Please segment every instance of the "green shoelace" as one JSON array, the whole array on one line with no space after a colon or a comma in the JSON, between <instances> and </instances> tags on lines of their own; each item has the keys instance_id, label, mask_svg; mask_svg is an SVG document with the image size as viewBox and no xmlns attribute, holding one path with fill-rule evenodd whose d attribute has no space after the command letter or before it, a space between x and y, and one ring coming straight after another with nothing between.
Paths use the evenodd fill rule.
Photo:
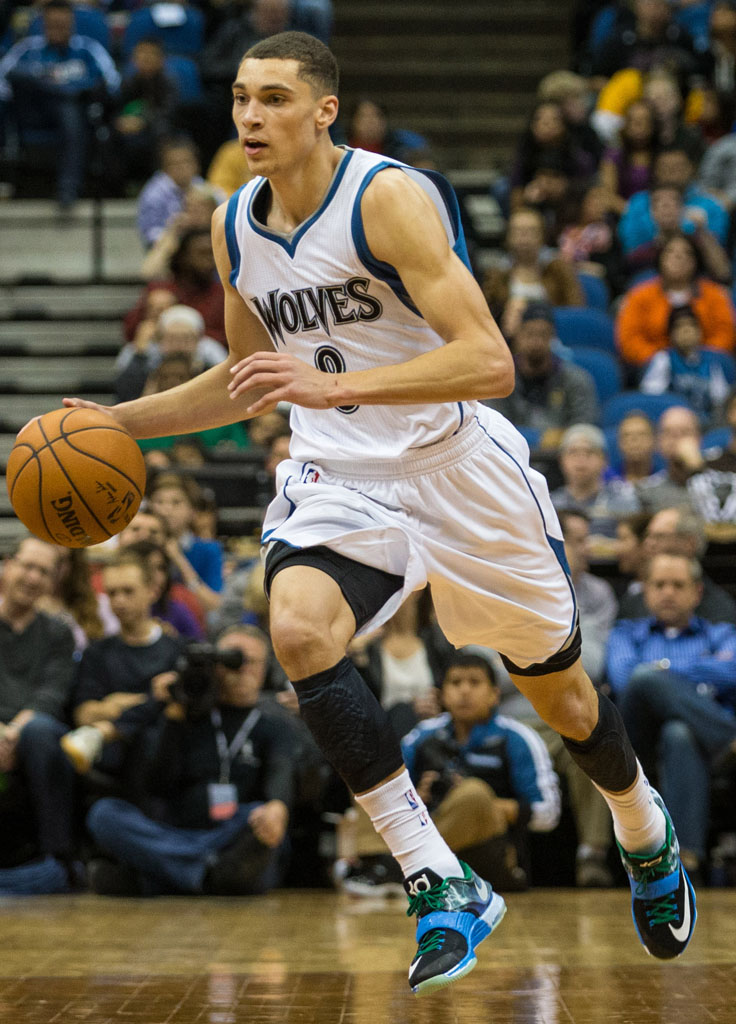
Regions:
<instances>
[{"instance_id":1,"label":"green shoelace","mask_svg":"<svg viewBox=\"0 0 736 1024\"><path fill-rule=\"evenodd\" d=\"M653 925L665 924L676 921L679 919L677 904L676 893L670 893L660 897L649 899L645 896L647 886L658 874L657 868L643 868L635 892L637 898L644 899L647 904L645 911L648 921Z\"/></svg>"},{"instance_id":2,"label":"green shoelace","mask_svg":"<svg viewBox=\"0 0 736 1024\"><path fill-rule=\"evenodd\" d=\"M433 929L424 935L417 950L417 957L433 951L440 951L444 943L445 933L445 929Z\"/></svg>"},{"instance_id":3,"label":"green shoelace","mask_svg":"<svg viewBox=\"0 0 736 1024\"><path fill-rule=\"evenodd\" d=\"M450 883L450 879L446 879L427 890L420 892L415 896L409 897L409 906L406 912L407 916L423 916L424 913L443 909L442 905L442 901Z\"/></svg>"}]
</instances>

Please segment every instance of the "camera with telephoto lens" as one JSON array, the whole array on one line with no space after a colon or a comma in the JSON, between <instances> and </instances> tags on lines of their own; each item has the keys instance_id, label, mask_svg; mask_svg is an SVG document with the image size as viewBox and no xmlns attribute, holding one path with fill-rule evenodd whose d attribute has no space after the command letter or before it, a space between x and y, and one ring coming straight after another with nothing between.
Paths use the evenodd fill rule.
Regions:
<instances>
[{"instance_id":1,"label":"camera with telephoto lens","mask_svg":"<svg viewBox=\"0 0 736 1024\"><path fill-rule=\"evenodd\" d=\"M175 667L177 678L169 689L172 699L184 706L190 716L194 717L209 712L216 703L218 684L214 666L220 665L229 669L239 669L245 660L242 651L233 648L224 649L208 643L189 643L178 657Z\"/></svg>"}]
</instances>

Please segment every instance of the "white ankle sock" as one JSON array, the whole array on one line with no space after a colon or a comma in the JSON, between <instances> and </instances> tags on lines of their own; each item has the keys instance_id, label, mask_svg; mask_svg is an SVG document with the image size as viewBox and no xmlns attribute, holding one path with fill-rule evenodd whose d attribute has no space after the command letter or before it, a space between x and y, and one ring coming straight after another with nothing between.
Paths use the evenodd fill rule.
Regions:
<instances>
[{"instance_id":1,"label":"white ankle sock","mask_svg":"<svg viewBox=\"0 0 736 1024\"><path fill-rule=\"evenodd\" d=\"M376 830L382 837L401 867L403 874L407 877L424 868L431 868L441 877L462 877L463 872L457 859L441 836L431 819L424 803L417 794L408 772L404 770L400 775L369 792L356 797L356 801L369 815Z\"/></svg>"},{"instance_id":2,"label":"white ankle sock","mask_svg":"<svg viewBox=\"0 0 736 1024\"><path fill-rule=\"evenodd\" d=\"M653 800L649 783L637 759L638 771L636 781L632 789L624 794L614 794L597 787L611 810L616 838L625 851L629 853L646 854L654 853L662 847L666 838L666 821L663 811Z\"/></svg>"}]
</instances>

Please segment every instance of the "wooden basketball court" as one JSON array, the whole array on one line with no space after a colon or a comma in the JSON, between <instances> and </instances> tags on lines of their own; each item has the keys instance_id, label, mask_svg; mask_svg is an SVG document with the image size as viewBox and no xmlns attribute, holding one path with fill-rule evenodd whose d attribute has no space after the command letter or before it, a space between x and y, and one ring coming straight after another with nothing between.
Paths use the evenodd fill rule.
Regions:
<instances>
[{"instance_id":1,"label":"wooden basketball court","mask_svg":"<svg viewBox=\"0 0 736 1024\"><path fill-rule=\"evenodd\" d=\"M453 987L419 1000L410 993L405 976L413 952L412 923L404 915L405 902L366 903L328 892L285 891L250 900L199 899L119 900L88 896L3 900L0 904L2 938L0 968L0 1022L10 1024L594 1024L736 1024L736 890L708 890L699 894L699 922L691 947L681 960L666 964L647 958L634 935L625 891L536 890L508 898L509 912L498 932L483 944L477 970Z\"/></svg>"}]
</instances>

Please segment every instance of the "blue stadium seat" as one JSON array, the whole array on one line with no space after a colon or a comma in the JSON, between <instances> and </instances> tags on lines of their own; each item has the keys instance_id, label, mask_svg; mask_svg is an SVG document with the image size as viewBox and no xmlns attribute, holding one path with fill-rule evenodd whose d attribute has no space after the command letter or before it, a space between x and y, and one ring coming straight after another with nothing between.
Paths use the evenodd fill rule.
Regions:
<instances>
[{"instance_id":1,"label":"blue stadium seat","mask_svg":"<svg viewBox=\"0 0 736 1024\"><path fill-rule=\"evenodd\" d=\"M570 348L571 361L588 371L593 378L599 401L601 405L607 400L621 391L622 385L622 374L621 369L615 357L605 350L586 346Z\"/></svg>"},{"instance_id":2,"label":"blue stadium seat","mask_svg":"<svg viewBox=\"0 0 736 1024\"><path fill-rule=\"evenodd\" d=\"M602 279L592 274L582 273L578 273L577 276L583 290L587 308L597 309L605 313L608 312L610 305L610 291L606 282Z\"/></svg>"},{"instance_id":3,"label":"blue stadium seat","mask_svg":"<svg viewBox=\"0 0 736 1024\"><path fill-rule=\"evenodd\" d=\"M615 28L617 11L617 3L610 3L600 9L593 20L589 31L588 44L591 51L595 56L604 48Z\"/></svg>"},{"instance_id":4,"label":"blue stadium seat","mask_svg":"<svg viewBox=\"0 0 736 1024\"><path fill-rule=\"evenodd\" d=\"M538 428L523 426L517 426L516 428L526 441L531 451L533 451L538 445L542 434Z\"/></svg>"},{"instance_id":5,"label":"blue stadium seat","mask_svg":"<svg viewBox=\"0 0 736 1024\"><path fill-rule=\"evenodd\" d=\"M192 102L201 99L203 95L201 80L198 66L192 58L179 55L172 55L165 58L165 70L177 84L179 102Z\"/></svg>"},{"instance_id":6,"label":"blue stadium seat","mask_svg":"<svg viewBox=\"0 0 736 1024\"><path fill-rule=\"evenodd\" d=\"M74 30L76 34L91 38L98 42L110 53L111 47L111 36L110 27L103 12L97 9L84 6L74 6ZM43 35L43 22L42 15L38 14L32 19L28 31L29 36Z\"/></svg>"},{"instance_id":7,"label":"blue stadium seat","mask_svg":"<svg viewBox=\"0 0 736 1024\"><path fill-rule=\"evenodd\" d=\"M659 395L651 395L632 390L619 393L610 398L604 403L602 411L602 427L615 427L625 415L634 410L639 410L645 413L652 421L656 422L663 411L673 406L690 406L682 396L667 393Z\"/></svg>"},{"instance_id":8,"label":"blue stadium seat","mask_svg":"<svg viewBox=\"0 0 736 1024\"><path fill-rule=\"evenodd\" d=\"M736 384L736 362L730 354L722 350L709 348L709 350L717 360L722 369L727 382L731 385Z\"/></svg>"},{"instance_id":9,"label":"blue stadium seat","mask_svg":"<svg viewBox=\"0 0 736 1024\"><path fill-rule=\"evenodd\" d=\"M195 56L199 53L203 45L204 35L204 20L202 12L196 8L177 3L155 3L151 6L133 11L123 37L122 48L123 57L127 58L140 40L147 38L156 38L161 42L167 53L172 55Z\"/></svg>"},{"instance_id":10,"label":"blue stadium seat","mask_svg":"<svg viewBox=\"0 0 736 1024\"><path fill-rule=\"evenodd\" d=\"M732 433L729 427L723 426L707 431L703 437L701 447L704 450L711 448L725 448L731 439Z\"/></svg>"},{"instance_id":11,"label":"blue stadium seat","mask_svg":"<svg viewBox=\"0 0 736 1024\"><path fill-rule=\"evenodd\" d=\"M582 307L555 307L554 312L555 325L559 339L566 345L574 348L579 346L599 348L614 354L616 353L614 337L613 321L608 315L600 310Z\"/></svg>"}]
</instances>

